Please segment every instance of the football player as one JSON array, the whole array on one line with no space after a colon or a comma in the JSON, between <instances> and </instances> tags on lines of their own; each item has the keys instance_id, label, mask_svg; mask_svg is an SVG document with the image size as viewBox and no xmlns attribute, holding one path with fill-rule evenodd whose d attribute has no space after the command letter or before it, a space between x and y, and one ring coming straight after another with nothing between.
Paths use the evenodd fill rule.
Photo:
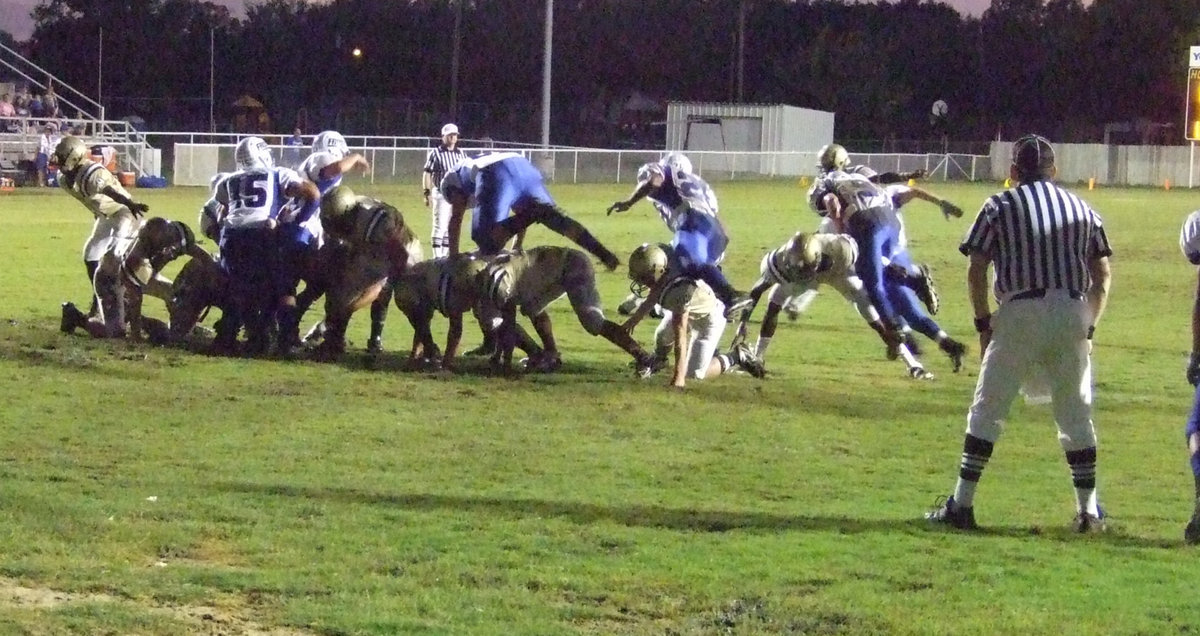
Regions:
<instances>
[{"instance_id":1,"label":"football player","mask_svg":"<svg viewBox=\"0 0 1200 636\"><path fill-rule=\"evenodd\" d=\"M1200 269L1197 269L1197 284L1191 316L1192 347L1186 371L1186 380L1194 387L1193 402L1191 410L1184 427L1184 440L1189 453L1190 466L1194 479L1194 488L1193 513L1184 530L1184 539L1187 544L1200 544ZM1180 247L1184 255L1193 266L1200 266L1200 211L1190 213L1184 222L1180 236Z\"/></svg>"},{"instance_id":2,"label":"football player","mask_svg":"<svg viewBox=\"0 0 1200 636\"><path fill-rule=\"evenodd\" d=\"M201 231L201 235L211 240L215 243L219 243L220 226L226 211L224 207L216 198L216 193L222 182L228 177L230 173L220 172L213 176L210 181L210 197L201 208L198 219L198 226Z\"/></svg>"},{"instance_id":3,"label":"football player","mask_svg":"<svg viewBox=\"0 0 1200 636\"><path fill-rule=\"evenodd\" d=\"M883 338L886 330L877 311L867 297L861 281L855 272L855 262L858 256L857 245L849 235L825 233L808 234L800 232L782 246L766 254L761 261L759 278L750 291L751 304L742 312L735 341L740 342L745 336L749 319L763 293L771 291L768 307L762 321L754 353L759 360L763 359L776 330L779 314L790 299L802 297L817 290L821 284L830 285L855 306L859 313L872 329ZM910 377L917 379L932 379L933 375L926 370L905 344L900 344L899 356L907 365Z\"/></svg>"},{"instance_id":4,"label":"football player","mask_svg":"<svg viewBox=\"0 0 1200 636\"><path fill-rule=\"evenodd\" d=\"M142 316L142 297L146 294L170 301L172 282L159 273L169 262L184 255L211 260L210 256L196 245L193 233L184 223L155 217L147 220L131 243L121 245L113 244L98 262L93 286L99 309L98 316L90 319L71 302L63 303L60 327L64 333L71 333L77 328L85 329L92 337L141 339L145 328L152 342L163 344L169 339L167 326L160 321Z\"/></svg>"},{"instance_id":5,"label":"football player","mask_svg":"<svg viewBox=\"0 0 1200 636\"><path fill-rule=\"evenodd\" d=\"M526 364L527 369L550 372L561 366L561 358L546 308L565 294L581 324L589 334L605 338L632 356L638 366L648 366L652 359L618 324L605 319L591 261L579 250L558 246L539 246L523 252L498 255L477 278L483 288L483 323L487 325L490 311L499 313L500 350L494 360L507 365L511 360L511 350L521 333L515 321L517 311L529 318L542 342L543 354L529 357Z\"/></svg>"},{"instance_id":6,"label":"football player","mask_svg":"<svg viewBox=\"0 0 1200 636\"><path fill-rule=\"evenodd\" d=\"M90 160L90 151L83 141L71 134L60 140L54 151L54 161L60 168L59 186L83 204L95 217L92 233L83 248L83 258L90 285L94 279L101 258L114 246L121 250L135 237L149 206L134 200L110 171L101 164ZM97 306L94 300L88 315L96 314Z\"/></svg>"},{"instance_id":7,"label":"football player","mask_svg":"<svg viewBox=\"0 0 1200 636\"><path fill-rule=\"evenodd\" d=\"M649 198L672 234L671 249L672 266L681 274L706 283L727 308L730 315L739 310L748 302L748 297L736 291L718 267L724 256L729 237L718 216L718 204L713 190L703 179L692 173L690 161L681 153L671 153L658 162L645 164L638 171L638 183L633 192L626 200L615 202L608 209L608 214L625 211L643 198ZM651 310L650 306L638 306L634 313L639 319ZM661 290L653 290L652 296L657 296Z\"/></svg>"},{"instance_id":8,"label":"football player","mask_svg":"<svg viewBox=\"0 0 1200 636\"><path fill-rule=\"evenodd\" d=\"M643 244L634 250L629 259L629 277L637 291L662 289L658 296L648 297L642 306L655 303L662 307L664 317L656 330L655 364L639 369L639 375L646 377L665 362L671 351L675 352L675 364L672 379L672 386L683 388L688 377L702 379L728 372L737 367L760 379L766 371L744 343L735 344L726 354L714 355L727 323L721 302L705 282L674 273L670 265L670 245Z\"/></svg>"},{"instance_id":9,"label":"football player","mask_svg":"<svg viewBox=\"0 0 1200 636\"><path fill-rule=\"evenodd\" d=\"M332 266L331 282L326 293L324 341L319 348L319 355L328 358L339 356L345 349L345 332L352 314L373 302L385 288L389 277L400 277L411 264L421 261L422 253L419 241L397 208L377 199L356 195L348 186L340 185L331 189L322 197L320 207L321 224L328 239L341 241L346 249L342 263Z\"/></svg>"},{"instance_id":10,"label":"football player","mask_svg":"<svg viewBox=\"0 0 1200 636\"><path fill-rule=\"evenodd\" d=\"M319 251L325 241L319 213L319 201L306 202L293 202L280 213L279 241L283 294L279 313L280 340L286 350L299 343L298 325L308 307L324 292ZM328 130L320 133L313 139L312 152L299 166L298 171L303 177L313 182L321 195L341 184L343 174L356 170L365 172L371 168L363 154L351 153L343 135L336 131ZM379 336L375 329L375 313L381 312L378 322L380 331L390 297L372 306L373 324L373 343L378 346ZM301 280L305 282L304 299L297 300L296 290Z\"/></svg>"},{"instance_id":11,"label":"football player","mask_svg":"<svg viewBox=\"0 0 1200 636\"><path fill-rule=\"evenodd\" d=\"M211 307L218 307L223 315L229 311L229 299L227 277L218 262L207 256L188 259L172 282L170 296L167 302L169 320L170 342L175 343L183 342L188 336L194 332ZM220 323L224 316L218 321L217 332L221 331Z\"/></svg>"},{"instance_id":12,"label":"football player","mask_svg":"<svg viewBox=\"0 0 1200 636\"><path fill-rule=\"evenodd\" d=\"M278 257L278 236L279 216L288 198L310 204L320 198L317 186L289 168L275 166L269 147L260 137L246 137L235 148L236 171L219 184L215 200L226 209L220 232L220 263L229 278L231 302L215 344L217 349L232 352L235 347L238 328L244 324L247 334L247 353L264 354L269 346L269 336L280 302L286 291Z\"/></svg>"}]
</instances>

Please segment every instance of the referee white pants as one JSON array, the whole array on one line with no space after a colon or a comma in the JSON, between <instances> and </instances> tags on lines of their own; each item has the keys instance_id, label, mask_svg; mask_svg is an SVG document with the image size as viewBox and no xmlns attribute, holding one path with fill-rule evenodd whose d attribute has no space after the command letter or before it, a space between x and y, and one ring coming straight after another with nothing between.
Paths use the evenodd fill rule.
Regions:
<instances>
[{"instance_id":1,"label":"referee white pants","mask_svg":"<svg viewBox=\"0 0 1200 636\"><path fill-rule=\"evenodd\" d=\"M439 190L435 189L431 192L430 205L432 218L431 243L433 258L443 257L449 255L449 246L448 227L451 214L451 204L446 201Z\"/></svg>"},{"instance_id":2,"label":"referee white pants","mask_svg":"<svg viewBox=\"0 0 1200 636\"><path fill-rule=\"evenodd\" d=\"M995 443L1001 434L1003 421L1023 382L1034 374L1040 364L1048 377L1052 406L1061 445L1068 452L1096 446L1096 438L1091 417L1092 403L1090 349L1086 334L1091 318L1090 308L1084 300L1073 298L1065 291L1049 290L1044 297L1008 301L1001 304L991 319L992 339L984 354L973 401L968 414L967 434Z\"/></svg>"},{"instance_id":3,"label":"referee white pants","mask_svg":"<svg viewBox=\"0 0 1200 636\"><path fill-rule=\"evenodd\" d=\"M85 262L98 262L111 247L115 247L119 251L123 250L126 244L133 240L141 226L141 222L129 211L124 209L110 216L97 216L94 223L92 233L83 248L83 258Z\"/></svg>"},{"instance_id":4,"label":"referee white pants","mask_svg":"<svg viewBox=\"0 0 1200 636\"><path fill-rule=\"evenodd\" d=\"M727 322L720 310L701 316L692 316L688 322L689 326L688 351L679 354L686 356L687 363L686 378L704 379L718 346ZM660 350L674 345L674 328L672 324L672 312L664 310L664 315L655 332L656 344Z\"/></svg>"}]
</instances>

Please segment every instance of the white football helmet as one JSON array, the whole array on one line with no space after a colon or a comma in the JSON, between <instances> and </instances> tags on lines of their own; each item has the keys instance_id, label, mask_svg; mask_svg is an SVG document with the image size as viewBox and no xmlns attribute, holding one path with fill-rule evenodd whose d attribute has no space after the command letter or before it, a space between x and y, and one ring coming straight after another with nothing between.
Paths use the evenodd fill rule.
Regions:
<instances>
[{"instance_id":1,"label":"white football helmet","mask_svg":"<svg viewBox=\"0 0 1200 636\"><path fill-rule=\"evenodd\" d=\"M313 153L326 152L332 154L338 159L344 158L349 152L349 147L343 135L336 131L328 130L318 134L313 143Z\"/></svg>"},{"instance_id":2,"label":"white football helmet","mask_svg":"<svg viewBox=\"0 0 1200 636\"><path fill-rule=\"evenodd\" d=\"M683 154L679 152L672 152L663 157L661 163L679 172L692 173L693 169L691 161Z\"/></svg>"},{"instance_id":3,"label":"white football helmet","mask_svg":"<svg viewBox=\"0 0 1200 636\"><path fill-rule=\"evenodd\" d=\"M631 281L630 290L640 298L644 297L648 289L654 285L667 271L669 259L667 252L662 245L645 243L641 245L632 252L628 260L628 276Z\"/></svg>"},{"instance_id":4,"label":"white football helmet","mask_svg":"<svg viewBox=\"0 0 1200 636\"><path fill-rule=\"evenodd\" d=\"M253 136L242 139L235 148L235 162L238 170L263 169L271 169L274 165L269 145L262 138Z\"/></svg>"},{"instance_id":5,"label":"white football helmet","mask_svg":"<svg viewBox=\"0 0 1200 636\"><path fill-rule=\"evenodd\" d=\"M64 172L69 172L75 169L89 156L90 152L86 144L76 136L66 136L59 141L54 151L54 158L55 162Z\"/></svg>"}]
</instances>

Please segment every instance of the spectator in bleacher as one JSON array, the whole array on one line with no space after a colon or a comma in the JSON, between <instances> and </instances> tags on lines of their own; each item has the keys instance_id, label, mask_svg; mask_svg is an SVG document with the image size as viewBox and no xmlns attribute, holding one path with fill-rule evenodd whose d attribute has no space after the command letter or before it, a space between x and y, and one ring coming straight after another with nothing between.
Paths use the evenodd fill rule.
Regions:
<instances>
[{"instance_id":1,"label":"spectator in bleacher","mask_svg":"<svg viewBox=\"0 0 1200 636\"><path fill-rule=\"evenodd\" d=\"M22 85L15 96L13 102L18 117L27 117L30 115L29 108L29 104L31 97L27 86Z\"/></svg>"},{"instance_id":2,"label":"spectator in bleacher","mask_svg":"<svg viewBox=\"0 0 1200 636\"><path fill-rule=\"evenodd\" d=\"M296 127L291 136L285 139L284 144L286 147L284 151L284 164L294 169L298 169L303 159L303 151L304 141L302 135L302 131L300 127Z\"/></svg>"},{"instance_id":3,"label":"spectator in bleacher","mask_svg":"<svg viewBox=\"0 0 1200 636\"><path fill-rule=\"evenodd\" d=\"M57 125L51 122L44 125L42 133L39 137L39 145L36 157L36 164L38 183L40 187L46 186L51 180L49 160L61 138L59 134Z\"/></svg>"},{"instance_id":4,"label":"spectator in bleacher","mask_svg":"<svg viewBox=\"0 0 1200 636\"><path fill-rule=\"evenodd\" d=\"M48 80L46 92L42 99L43 107L47 117L52 117L57 118L61 116L60 114L58 100L54 89L53 80Z\"/></svg>"},{"instance_id":5,"label":"spectator in bleacher","mask_svg":"<svg viewBox=\"0 0 1200 636\"><path fill-rule=\"evenodd\" d=\"M41 96L37 94L32 94L29 104L29 113L31 117L39 118L44 116L45 112L44 105Z\"/></svg>"},{"instance_id":6,"label":"spectator in bleacher","mask_svg":"<svg viewBox=\"0 0 1200 636\"><path fill-rule=\"evenodd\" d=\"M0 96L0 130L14 133L19 124L16 120L17 115L15 107L12 102L12 98L10 94L6 93Z\"/></svg>"}]
</instances>

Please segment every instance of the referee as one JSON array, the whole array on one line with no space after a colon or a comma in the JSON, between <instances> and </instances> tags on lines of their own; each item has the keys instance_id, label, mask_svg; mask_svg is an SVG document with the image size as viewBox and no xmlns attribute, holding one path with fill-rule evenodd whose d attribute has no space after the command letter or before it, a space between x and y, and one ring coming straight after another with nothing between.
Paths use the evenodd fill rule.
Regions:
<instances>
[{"instance_id":1,"label":"referee","mask_svg":"<svg viewBox=\"0 0 1200 636\"><path fill-rule=\"evenodd\" d=\"M434 258L447 256L449 252L448 226L451 214L451 206L442 196L438 187L446 173L452 170L466 158L465 153L456 147L459 137L458 127L453 123L448 123L441 128L442 144L428 152L422 175L423 196L425 204L432 212L432 225L431 244Z\"/></svg>"},{"instance_id":2,"label":"referee","mask_svg":"<svg viewBox=\"0 0 1200 636\"><path fill-rule=\"evenodd\" d=\"M1099 215L1075 195L1051 182L1056 173L1054 148L1041 136L1029 135L1014 142L1010 175L1017 187L992 195L983 205L959 250L969 257L968 288L983 357L966 430L959 475L953 494L925 517L930 521L962 529L975 529L974 500L976 487L1001 432L1001 424L1023 381L1041 369L1049 379L1054 416L1073 481L1076 498L1075 532L1104 531L1104 516L1096 497L1096 438L1091 418L1092 400L1090 357L1092 332L1105 308L1110 284L1109 258L1111 250ZM995 295L1000 303L994 315L989 305L988 269L995 265Z\"/></svg>"}]
</instances>

